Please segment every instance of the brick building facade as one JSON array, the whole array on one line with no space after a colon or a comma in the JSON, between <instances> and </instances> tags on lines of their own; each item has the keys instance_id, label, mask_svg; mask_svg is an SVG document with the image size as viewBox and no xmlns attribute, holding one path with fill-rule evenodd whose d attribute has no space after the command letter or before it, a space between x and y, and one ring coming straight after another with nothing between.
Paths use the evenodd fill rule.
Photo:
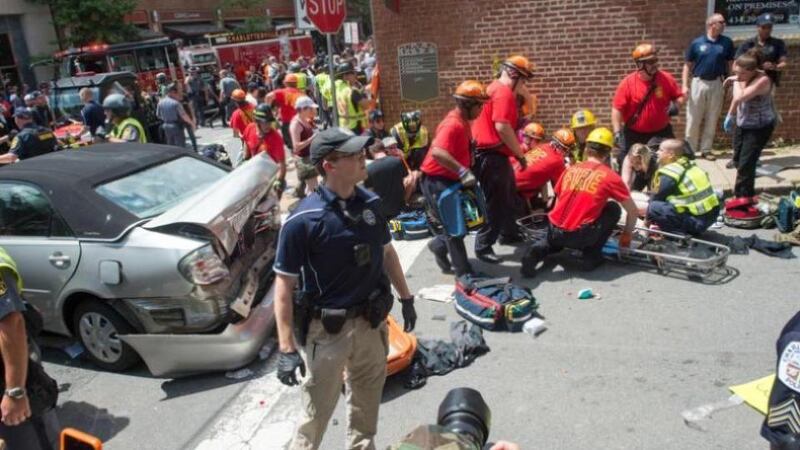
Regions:
<instances>
[{"instance_id":1,"label":"brick building facade","mask_svg":"<svg viewBox=\"0 0 800 450\"><path fill-rule=\"evenodd\" d=\"M635 69L629 54L638 42L653 41L660 49L661 68L672 73L680 83L684 51L692 39L704 33L709 7L707 1L689 0L658 1L654 0L508 0L502 1L480 0L372 0L376 48L381 67L381 92L384 109L390 124L404 111L419 108L423 110L423 119L432 129L453 105L449 95L460 81L471 78L489 82L492 78L492 64L512 54L526 54L536 65L536 74L530 85L539 98L538 119L550 130L568 124L569 116L578 108L588 108L597 114L600 122L610 127L611 102L616 86L625 74ZM438 45L439 97L422 105L400 99L397 47L408 42L431 42ZM785 122L776 129L775 135L790 140L800 140L800 69L796 59L799 48L797 37L782 35L777 26L774 35L786 38L789 46L789 66L783 77L777 100ZM726 33L738 42L755 34L755 26L728 27ZM685 110L675 123L677 135L682 136Z\"/></svg>"}]
</instances>

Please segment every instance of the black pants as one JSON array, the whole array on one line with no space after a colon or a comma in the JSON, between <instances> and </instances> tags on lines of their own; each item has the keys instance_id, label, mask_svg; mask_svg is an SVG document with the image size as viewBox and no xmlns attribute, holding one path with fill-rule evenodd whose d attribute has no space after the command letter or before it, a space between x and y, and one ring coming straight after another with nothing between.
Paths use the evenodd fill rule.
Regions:
<instances>
[{"instance_id":1,"label":"black pants","mask_svg":"<svg viewBox=\"0 0 800 450\"><path fill-rule=\"evenodd\" d=\"M436 254L449 254L450 260L456 276L461 276L467 274L474 273L468 259L463 237L454 237L449 235L442 229L439 234L435 235L429 245L432 251ZM438 213L438 200L441 193L449 187L458 182L441 177L431 177L424 174L421 181L421 189L428 205L428 210L441 222Z\"/></svg>"},{"instance_id":2,"label":"black pants","mask_svg":"<svg viewBox=\"0 0 800 450\"><path fill-rule=\"evenodd\" d=\"M198 95L190 97L190 103L191 107L197 127L205 125L204 100Z\"/></svg>"},{"instance_id":3,"label":"black pants","mask_svg":"<svg viewBox=\"0 0 800 450\"><path fill-rule=\"evenodd\" d=\"M16 426L6 426L0 422L0 438L6 443L8 450L55 450L56 446L56 441L59 430L48 430L48 426L44 417L35 416ZM54 420L56 424L55 427L58 427L54 411L49 411L44 414L52 415L51 421Z\"/></svg>"},{"instance_id":4,"label":"black pants","mask_svg":"<svg viewBox=\"0 0 800 450\"><path fill-rule=\"evenodd\" d=\"M285 144L288 149L293 149L293 147L290 132L290 122L285 122L287 123L281 123L281 131L283 138Z\"/></svg>"},{"instance_id":5,"label":"black pants","mask_svg":"<svg viewBox=\"0 0 800 450\"><path fill-rule=\"evenodd\" d=\"M224 97L220 105L221 112L223 120L222 125L224 128L229 126L230 119L232 115L236 108L236 104L232 101L230 97Z\"/></svg>"},{"instance_id":6,"label":"black pants","mask_svg":"<svg viewBox=\"0 0 800 450\"><path fill-rule=\"evenodd\" d=\"M678 213L674 206L668 202L660 201L651 201L648 206L647 217L648 221L652 222L658 225L662 231L676 233L686 234L697 236L705 232L716 220L719 214L719 207L714 208L713 210L703 215L695 216L689 213Z\"/></svg>"},{"instance_id":7,"label":"black pants","mask_svg":"<svg viewBox=\"0 0 800 450\"><path fill-rule=\"evenodd\" d=\"M479 252L489 251L500 235L513 236L518 232L516 228L515 215L518 207L515 180L512 168L506 155L493 151L484 151L478 153L475 160L475 172L485 195L487 204L487 213L486 222L477 234L474 251Z\"/></svg>"},{"instance_id":8,"label":"black pants","mask_svg":"<svg viewBox=\"0 0 800 450\"><path fill-rule=\"evenodd\" d=\"M737 197L751 197L755 195L755 175L757 164L763 149L768 142L774 129L774 123L765 127L756 129L745 129L737 127L734 133L733 143L734 151L734 158L737 170L737 174L734 189L734 195Z\"/></svg>"},{"instance_id":9,"label":"black pants","mask_svg":"<svg viewBox=\"0 0 800 450\"><path fill-rule=\"evenodd\" d=\"M550 224L545 238L534 241L526 254L528 258L533 257L537 262L549 254L557 252L565 248L581 250L584 257L595 260L602 258L602 248L616 227L621 215L621 206L614 202L608 202L604 208L600 216L595 222L585 225L574 231L566 231Z\"/></svg>"},{"instance_id":10,"label":"black pants","mask_svg":"<svg viewBox=\"0 0 800 450\"><path fill-rule=\"evenodd\" d=\"M647 144L651 138L655 137L666 138L675 138L672 126L669 123L666 127L655 132L647 133L642 133L626 128L624 130L624 147L621 153L618 161L621 167L625 157L632 146L638 143Z\"/></svg>"}]
</instances>

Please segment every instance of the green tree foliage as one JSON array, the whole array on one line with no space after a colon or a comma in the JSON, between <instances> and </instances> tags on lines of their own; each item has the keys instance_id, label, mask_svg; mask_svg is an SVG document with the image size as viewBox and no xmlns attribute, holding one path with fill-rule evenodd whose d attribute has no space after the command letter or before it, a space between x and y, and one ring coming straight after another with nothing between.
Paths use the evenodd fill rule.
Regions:
<instances>
[{"instance_id":1,"label":"green tree foliage","mask_svg":"<svg viewBox=\"0 0 800 450\"><path fill-rule=\"evenodd\" d=\"M272 18L266 14L266 0L222 0L219 4L219 8L224 11L229 10L246 10L254 15L245 19L243 27L238 28L235 32L242 33L258 32L267 31L272 29Z\"/></svg>"},{"instance_id":2,"label":"green tree foliage","mask_svg":"<svg viewBox=\"0 0 800 450\"><path fill-rule=\"evenodd\" d=\"M66 44L73 46L80 46L96 42L113 43L126 41L136 36L136 29L133 25L124 22L124 16L130 13L136 8L137 0L27 0L33 3L43 4L49 6L55 28L60 31Z\"/></svg>"}]
</instances>

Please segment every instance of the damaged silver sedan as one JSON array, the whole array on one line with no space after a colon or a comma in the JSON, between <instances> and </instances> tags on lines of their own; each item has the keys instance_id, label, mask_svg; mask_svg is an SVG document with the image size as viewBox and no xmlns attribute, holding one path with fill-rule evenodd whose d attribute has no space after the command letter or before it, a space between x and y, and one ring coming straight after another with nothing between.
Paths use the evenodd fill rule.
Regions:
<instances>
[{"instance_id":1,"label":"damaged silver sedan","mask_svg":"<svg viewBox=\"0 0 800 450\"><path fill-rule=\"evenodd\" d=\"M232 173L229 168L177 148L148 144L100 144L78 151L65 151L30 159L0 170L0 244L16 260L24 280L24 296L44 313L45 330L78 338L87 350L88 357L100 368L122 372L142 359L155 376L173 376L212 370L227 370L243 366L254 358L274 325L272 301L272 263L279 225L278 199L271 188L279 168L266 156L255 157Z\"/></svg>"}]
</instances>

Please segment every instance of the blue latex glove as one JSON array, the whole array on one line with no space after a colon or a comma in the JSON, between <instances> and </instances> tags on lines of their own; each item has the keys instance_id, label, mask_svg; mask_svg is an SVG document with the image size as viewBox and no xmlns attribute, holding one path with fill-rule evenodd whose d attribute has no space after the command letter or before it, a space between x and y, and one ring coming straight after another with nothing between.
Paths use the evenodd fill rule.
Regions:
<instances>
[{"instance_id":1,"label":"blue latex glove","mask_svg":"<svg viewBox=\"0 0 800 450\"><path fill-rule=\"evenodd\" d=\"M729 113L728 113L725 118L723 124L723 131L726 133L730 134L733 130L734 118L736 118Z\"/></svg>"}]
</instances>

